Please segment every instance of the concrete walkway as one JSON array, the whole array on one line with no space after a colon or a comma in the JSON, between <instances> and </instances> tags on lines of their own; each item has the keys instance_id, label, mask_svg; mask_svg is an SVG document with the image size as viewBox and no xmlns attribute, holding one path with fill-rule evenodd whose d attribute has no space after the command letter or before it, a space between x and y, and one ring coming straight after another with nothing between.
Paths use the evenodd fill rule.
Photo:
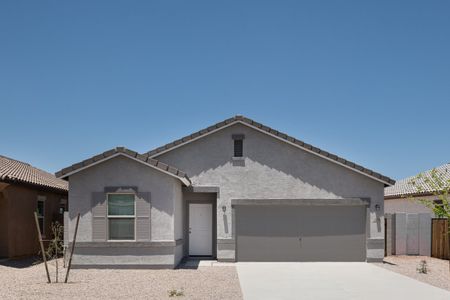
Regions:
<instances>
[{"instance_id":1,"label":"concrete walkway","mask_svg":"<svg viewBox=\"0 0 450 300\"><path fill-rule=\"evenodd\" d=\"M236 263L244 300L283 299L374 299L406 299L410 300L437 299L450 299L450 292L421 282L368 263L319 263Z\"/></svg>"}]
</instances>

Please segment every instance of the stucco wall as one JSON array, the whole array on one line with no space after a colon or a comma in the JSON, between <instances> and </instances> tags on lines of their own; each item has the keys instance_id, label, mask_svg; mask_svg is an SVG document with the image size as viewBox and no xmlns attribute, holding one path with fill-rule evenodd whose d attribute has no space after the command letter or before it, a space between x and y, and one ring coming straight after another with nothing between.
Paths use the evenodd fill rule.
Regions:
<instances>
[{"instance_id":1,"label":"stucco wall","mask_svg":"<svg viewBox=\"0 0 450 300\"><path fill-rule=\"evenodd\" d=\"M183 231L183 221L184 215L183 210L184 212L183 198L181 185L177 185L174 190L175 194L174 201L174 230L175 240L180 239L182 239L184 234Z\"/></svg>"},{"instance_id":2,"label":"stucco wall","mask_svg":"<svg viewBox=\"0 0 450 300\"><path fill-rule=\"evenodd\" d=\"M82 242L92 242L92 215L91 204L93 192L103 192L105 187L135 186L139 192L149 192L151 205L151 242L166 241L173 241L182 235L181 221L175 222L174 215L181 215L181 204L182 198L181 183L178 179L128 158L122 156L118 156L69 176L69 197L70 237L73 236L75 218L77 213L81 214L78 232L77 241ZM132 248L122 247L109 248L101 246L106 251L110 251L110 260L102 258L101 263L106 265L125 264L159 264L169 262L174 263L174 247L165 247L163 253L161 247L146 252L150 257L141 257L144 254L131 251L129 256L124 256L122 252ZM86 247L77 256L77 260L73 259L75 264L91 264L93 260L98 254L92 252L93 247Z\"/></svg>"},{"instance_id":3,"label":"stucco wall","mask_svg":"<svg viewBox=\"0 0 450 300\"><path fill-rule=\"evenodd\" d=\"M8 200L4 197L2 192L1 191L1 185L0 187L0 258L3 257L7 257L9 256L8 241L9 234L8 233L8 205Z\"/></svg>"},{"instance_id":4,"label":"stucco wall","mask_svg":"<svg viewBox=\"0 0 450 300\"><path fill-rule=\"evenodd\" d=\"M103 242L101 243L79 243L76 248L73 258L73 266L76 268L99 267L110 267L114 268L119 267L142 268L172 268L178 264L174 262L176 258L175 252L177 245L166 245L156 244L152 242L137 243L123 242Z\"/></svg>"},{"instance_id":5,"label":"stucco wall","mask_svg":"<svg viewBox=\"0 0 450 300\"><path fill-rule=\"evenodd\" d=\"M60 199L67 199L67 195L34 189L20 185L9 185L2 190L3 197L0 201L6 205L8 211L1 213L7 216L6 222L7 222L6 228L7 230L6 240L1 242L1 248L5 249L5 243L8 257L18 257L38 254L39 249L34 214L37 208L37 202L38 196L43 196L45 200L44 236L50 237L52 221L62 221L62 216L59 215Z\"/></svg>"},{"instance_id":6,"label":"stucco wall","mask_svg":"<svg viewBox=\"0 0 450 300\"><path fill-rule=\"evenodd\" d=\"M105 187L124 186L136 186L140 192L151 192L151 237L153 241L164 240L174 240L174 200L180 201L181 193L181 183L177 179L146 166L123 156L119 156L96 165L84 170L69 177L69 213L72 224L77 213L81 214L77 240L81 242L85 242L92 241L92 225L91 202L93 192L103 192ZM73 235L74 226L70 225L70 236Z\"/></svg>"},{"instance_id":7,"label":"stucco wall","mask_svg":"<svg viewBox=\"0 0 450 300\"><path fill-rule=\"evenodd\" d=\"M174 266L177 266L182 260L184 256L183 249L183 245L176 245L174 251Z\"/></svg>"},{"instance_id":8,"label":"stucco wall","mask_svg":"<svg viewBox=\"0 0 450 300\"><path fill-rule=\"evenodd\" d=\"M385 213L429 213L433 214L432 210L428 208L422 204L418 202L418 198L399 198L393 199L385 199ZM424 197L419 198L421 199L435 200L438 199L434 196L428 196Z\"/></svg>"},{"instance_id":9,"label":"stucco wall","mask_svg":"<svg viewBox=\"0 0 450 300\"><path fill-rule=\"evenodd\" d=\"M370 206L368 216L368 238L383 239L384 235L383 216L384 184L319 157L243 125L237 124L158 156L156 158L162 161L175 166L186 172L195 185L220 187L220 193L217 200L217 239L230 239L232 235L232 210L230 206L231 199L260 199L264 198L287 199L331 199L349 197L361 197L370 198ZM244 160L233 160L233 145L232 134L244 134ZM380 249L368 249L368 256L373 255L380 256ZM230 257L229 242L223 255ZM377 213L374 208L376 204L380 205L380 209ZM224 215L221 208L224 204L227 208ZM222 255L219 247L218 258Z\"/></svg>"}]
</instances>

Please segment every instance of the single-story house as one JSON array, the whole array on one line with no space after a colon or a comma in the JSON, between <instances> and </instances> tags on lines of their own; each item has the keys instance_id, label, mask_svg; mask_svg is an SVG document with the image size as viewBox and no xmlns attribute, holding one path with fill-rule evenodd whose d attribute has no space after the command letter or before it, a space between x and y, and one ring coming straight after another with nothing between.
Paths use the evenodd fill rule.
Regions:
<instances>
[{"instance_id":1,"label":"single-story house","mask_svg":"<svg viewBox=\"0 0 450 300\"><path fill-rule=\"evenodd\" d=\"M39 246L34 212L38 212L38 223L44 238L51 238L51 226L52 222L59 221L61 225L63 221L63 213L67 209L68 189L67 181L58 179L53 175L23 162L0 155L0 257L5 258L12 258L38 254L39 250Z\"/></svg>"},{"instance_id":2,"label":"single-story house","mask_svg":"<svg viewBox=\"0 0 450 300\"><path fill-rule=\"evenodd\" d=\"M432 210L427 207L418 201L420 199L425 199L435 201L441 201L438 197L434 195L435 191L433 187L426 183L425 178L430 176L432 169L422 172L423 177L412 176L398 181L393 185L385 188L385 213L428 213L433 214ZM435 168L438 173L442 175L444 180L450 180L450 163L448 163ZM411 183L412 179L416 182L415 186ZM420 187L420 193L418 190Z\"/></svg>"},{"instance_id":3,"label":"single-story house","mask_svg":"<svg viewBox=\"0 0 450 300\"><path fill-rule=\"evenodd\" d=\"M174 268L184 257L206 257L226 261L382 261L384 254L384 187L394 184L394 180L245 117L236 116L143 154L120 147L102 153L56 172L57 177L69 180L69 237L73 237L76 214L81 214L73 263L74 267L149 267Z\"/></svg>"}]
</instances>

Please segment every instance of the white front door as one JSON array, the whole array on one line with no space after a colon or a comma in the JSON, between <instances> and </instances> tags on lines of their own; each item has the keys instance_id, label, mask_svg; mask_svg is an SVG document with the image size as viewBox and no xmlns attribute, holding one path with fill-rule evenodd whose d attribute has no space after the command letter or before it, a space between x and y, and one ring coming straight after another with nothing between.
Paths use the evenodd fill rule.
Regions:
<instances>
[{"instance_id":1,"label":"white front door","mask_svg":"<svg viewBox=\"0 0 450 300\"><path fill-rule=\"evenodd\" d=\"M212 204L189 204L189 256L211 256L212 254Z\"/></svg>"}]
</instances>

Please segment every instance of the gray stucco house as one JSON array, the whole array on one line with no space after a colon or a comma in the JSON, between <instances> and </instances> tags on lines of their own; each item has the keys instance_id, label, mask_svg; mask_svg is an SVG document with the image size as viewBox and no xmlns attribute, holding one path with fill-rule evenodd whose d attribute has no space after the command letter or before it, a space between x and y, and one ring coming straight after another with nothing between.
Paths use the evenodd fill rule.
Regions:
<instances>
[{"instance_id":1,"label":"gray stucco house","mask_svg":"<svg viewBox=\"0 0 450 300\"><path fill-rule=\"evenodd\" d=\"M384 187L394 184L392 179L310 145L242 116L236 116L143 154L120 147L110 150L57 172L57 177L69 180L69 234L73 236L75 218L78 212L81 216L73 263L77 267L150 267L173 268L185 257L208 257L226 261L382 261L384 254Z\"/></svg>"}]
</instances>

